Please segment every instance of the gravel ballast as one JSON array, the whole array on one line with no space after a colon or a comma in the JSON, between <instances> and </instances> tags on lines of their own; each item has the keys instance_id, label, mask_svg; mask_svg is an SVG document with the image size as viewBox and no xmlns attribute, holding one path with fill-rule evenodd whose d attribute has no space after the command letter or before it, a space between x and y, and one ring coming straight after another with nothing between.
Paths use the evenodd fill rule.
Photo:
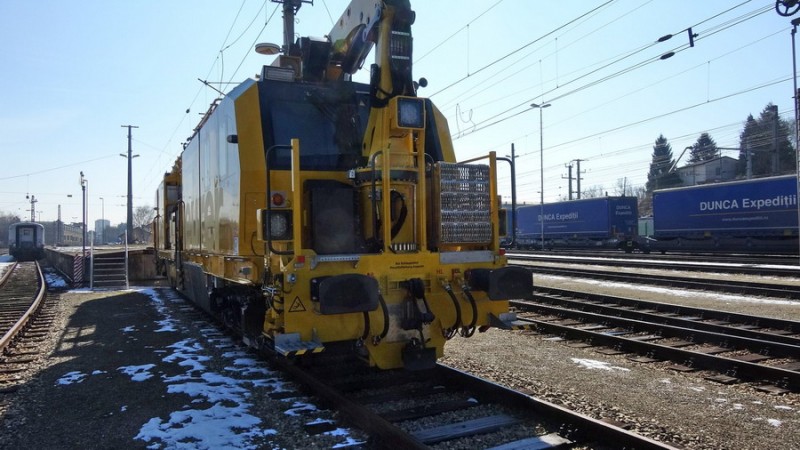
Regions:
<instances>
[{"instance_id":1,"label":"gravel ballast","mask_svg":"<svg viewBox=\"0 0 800 450\"><path fill-rule=\"evenodd\" d=\"M0 449L138 448L159 449L280 448L326 448L364 440L358 431L340 428L313 436L305 431L304 425L311 422L336 421L335 413L319 408L279 374L221 333L170 289L145 289L99 292L75 291L60 294L59 317L55 322L51 341L16 392L0 395L8 410L0 419L3 431L0 437Z\"/></svg>"},{"instance_id":2,"label":"gravel ballast","mask_svg":"<svg viewBox=\"0 0 800 450\"><path fill-rule=\"evenodd\" d=\"M61 293L52 337L16 392L0 395L8 411L1 416L0 448L64 449L71 448L328 448L365 439L358 431L344 428L312 437L303 428L304 423L338 419L334 413L316 407L313 400L293 392L297 388L204 321L193 309L168 290L143 288L138 290L94 292L82 290ZM603 356L590 348L578 349L531 332L510 332L492 329L468 339L457 337L447 343L443 363L594 417L613 421L642 434L686 449L800 449L800 395L790 394L777 396L761 393L748 384L727 386L704 380L703 373L678 373L666 369L667 363L636 364L623 356ZM644 287L577 282L566 278L535 276L535 284L590 291L798 320L800 303L686 292Z\"/></svg>"},{"instance_id":3,"label":"gravel ballast","mask_svg":"<svg viewBox=\"0 0 800 450\"><path fill-rule=\"evenodd\" d=\"M554 342L541 335L528 332L511 332L493 329L468 339L455 338L447 343L444 363L594 417L619 422L634 431L679 447L698 449L800 449L800 398L799 394L771 395L756 391L750 384L724 385L704 380L703 376L711 372L680 373L666 369L671 363L636 363L623 356L609 356L598 353L592 348L571 348L568 342ZM534 275L536 285L605 293L614 295L797 320L800 315L800 302L711 294L574 280L566 278Z\"/></svg>"}]
</instances>

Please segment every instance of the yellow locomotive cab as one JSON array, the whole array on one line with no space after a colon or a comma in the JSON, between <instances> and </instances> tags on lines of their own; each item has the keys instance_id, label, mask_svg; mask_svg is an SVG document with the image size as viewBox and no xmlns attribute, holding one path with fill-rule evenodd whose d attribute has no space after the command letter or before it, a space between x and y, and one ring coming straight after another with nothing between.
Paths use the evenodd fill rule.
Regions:
<instances>
[{"instance_id":1,"label":"yellow locomotive cab","mask_svg":"<svg viewBox=\"0 0 800 450\"><path fill-rule=\"evenodd\" d=\"M506 299L531 295L531 272L508 266L499 242L501 230L495 154L467 162L456 162L445 119L428 99L417 97L411 77L410 27L415 17L406 0L383 1L376 12L373 1L353 1L326 41L304 38L284 44L284 53L255 80L245 81L212 106L158 191L158 261L174 286L208 312L218 316L252 345L290 357L343 349L380 368L427 368L442 356L446 340L458 334L465 336L490 326L516 327ZM374 44L376 55L371 84L353 83L350 76ZM367 41L347 42L367 35Z\"/></svg>"}]
</instances>

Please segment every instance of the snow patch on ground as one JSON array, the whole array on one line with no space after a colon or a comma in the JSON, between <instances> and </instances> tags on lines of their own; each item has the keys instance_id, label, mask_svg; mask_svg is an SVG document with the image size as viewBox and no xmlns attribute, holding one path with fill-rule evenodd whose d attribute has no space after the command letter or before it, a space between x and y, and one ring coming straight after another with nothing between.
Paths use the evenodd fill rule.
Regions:
<instances>
[{"instance_id":1,"label":"snow patch on ground","mask_svg":"<svg viewBox=\"0 0 800 450\"><path fill-rule=\"evenodd\" d=\"M611 366L610 363L594 360L589 359L571 358L573 362L584 367L588 369L597 369L609 371L629 371L631 370L626 368L615 366Z\"/></svg>"},{"instance_id":2,"label":"snow patch on ground","mask_svg":"<svg viewBox=\"0 0 800 450\"><path fill-rule=\"evenodd\" d=\"M67 385L81 383L85 379L87 375L83 373L76 371L72 371L74 372L69 372L65 374L60 378L56 382L56 384L61 385Z\"/></svg>"},{"instance_id":3,"label":"snow patch on ground","mask_svg":"<svg viewBox=\"0 0 800 450\"><path fill-rule=\"evenodd\" d=\"M263 362L250 357L245 351L231 350L223 352L223 373L211 371L206 366L210 359L202 343L190 337L176 342L165 349L154 349L154 353L165 362L175 364L184 369L183 373L172 376L161 375L160 381L164 383L168 395L185 395L192 399L191 406L186 405L180 410L171 412L168 417L153 417L143 425L134 440L144 441L150 449L185 449L256 448L278 432L250 413L252 389L265 387L275 392L290 390L284 381ZM165 301L182 302L184 300L163 298L157 290L147 289L142 292L150 297L154 306L162 316L156 323L160 326L159 332L178 331L180 322L172 318ZM217 349L235 348L236 344L213 328L201 328L200 332L205 337L204 341ZM298 398L286 399L289 406L286 415L299 415L317 411L317 407ZM356 445L347 429L337 429L327 433L342 438L341 447ZM129 367L134 376L148 374L153 365Z\"/></svg>"}]
</instances>

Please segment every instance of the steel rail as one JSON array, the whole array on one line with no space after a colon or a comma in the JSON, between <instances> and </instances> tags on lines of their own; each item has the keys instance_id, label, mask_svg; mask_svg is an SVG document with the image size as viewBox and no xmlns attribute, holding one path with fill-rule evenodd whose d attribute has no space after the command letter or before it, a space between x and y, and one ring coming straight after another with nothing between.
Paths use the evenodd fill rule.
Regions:
<instances>
[{"instance_id":1,"label":"steel rail","mask_svg":"<svg viewBox=\"0 0 800 450\"><path fill-rule=\"evenodd\" d=\"M596 442L611 443L615 446L648 450L676 449L671 446L623 429L607 422L595 419L543 400L513 390L442 364L437 364L428 378L441 386L450 386L468 391L471 397L475 397L488 404L497 404L512 408L527 419L556 425L572 439L577 438L584 442ZM327 402L336 406L346 421L368 433L371 437L369 445L385 448L424 449L430 448L420 438L399 428L365 404L365 398L342 393L341 389L331 385L329 380L323 380L316 375L281 358L269 357L283 370ZM264 355L272 356L270 352Z\"/></svg>"},{"instance_id":2,"label":"steel rail","mask_svg":"<svg viewBox=\"0 0 800 450\"><path fill-rule=\"evenodd\" d=\"M604 255L600 256L579 255L527 254L507 252L509 261L531 261L562 264L598 265L631 268L666 270L675 270L699 272L710 272L734 274L743 274L761 276L775 276L800 278L800 268L796 265L790 265L777 263L771 264L761 263L745 263L736 261L730 258L728 262L715 261L710 263L708 259L701 262L695 262L675 257L669 260L650 259L623 257L619 256L615 258Z\"/></svg>"},{"instance_id":3,"label":"steel rail","mask_svg":"<svg viewBox=\"0 0 800 450\"><path fill-rule=\"evenodd\" d=\"M291 363L287 359L276 357L272 353L263 352L264 356L268 357L284 371L312 390L316 395L335 405L337 410L351 423L373 436L379 442L390 443L393 448L414 449L427 449L428 447L419 440L395 426L372 411L367 407L352 400L310 373Z\"/></svg>"},{"instance_id":4,"label":"steel rail","mask_svg":"<svg viewBox=\"0 0 800 450\"><path fill-rule=\"evenodd\" d=\"M563 325L555 324L540 320L521 317L517 319L534 324L538 332L555 335L566 339L583 340L589 342L593 345L604 345L625 352L635 353L655 359L669 360L692 368L708 369L740 378L755 381L762 380L766 377L780 386L795 392L800 392L800 372L702 353L650 342L645 342L593 331Z\"/></svg>"},{"instance_id":5,"label":"steel rail","mask_svg":"<svg viewBox=\"0 0 800 450\"><path fill-rule=\"evenodd\" d=\"M555 304L559 304L584 311L604 313L602 311L610 312L621 317L663 323L706 331L718 332L738 336L796 345L800 345L800 322L761 316L755 316L719 310L712 310L673 304L578 291L573 291L548 287L536 287L533 297ZM741 327L743 326L756 326L763 329L783 330L781 334ZM712 324L706 320L716 320Z\"/></svg>"},{"instance_id":6,"label":"steel rail","mask_svg":"<svg viewBox=\"0 0 800 450\"><path fill-rule=\"evenodd\" d=\"M45 296L46 290L46 283L40 266L38 262L35 262L35 266L38 274L38 290L30 306L17 322L5 334L0 340L0 354L5 351L6 347L11 343L14 338L27 324L39 308ZM8 278L5 276L3 282ZM14 268L18 267L16 264Z\"/></svg>"},{"instance_id":7,"label":"steel rail","mask_svg":"<svg viewBox=\"0 0 800 450\"><path fill-rule=\"evenodd\" d=\"M0 279L0 287L4 286L6 282L9 278L11 274L17 266L18 262L14 261L12 265L7 268L5 272Z\"/></svg>"},{"instance_id":8,"label":"steel rail","mask_svg":"<svg viewBox=\"0 0 800 450\"><path fill-rule=\"evenodd\" d=\"M706 344L723 346L730 351L739 350L744 350L776 358L783 357L795 357L800 355L800 346L796 343L792 344L782 343L732 335L724 333L708 331L638 319L626 318L619 316L538 304L525 301L511 301L514 306L528 310L533 309L540 313L584 321L591 323L608 325L608 328L622 328L634 332L656 333L663 338L677 338L686 340L695 344L705 343Z\"/></svg>"},{"instance_id":9,"label":"steel rail","mask_svg":"<svg viewBox=\"0 0 800 450\"><path fill-rule=\"evenodd\" d=\"M610 424L567 409L541 399L524 394L466 373L442 364L438 364L436 369L440 374L438 379L446 379L473 392L479 393L493 402L516 407L523 410L532 410L542 415L545 419L571 425L572 429L586 442L611 442L615 448L648 449L675 449L671 446L623 429Z\"/></svg>"},{"instance_id":10,"label":"steel rail","mask_svg":"<svg viewBox=\"0 0 800 450\"><path fill-rule=\"evenodd\" d=\"M612 272L600 270L579 269L572 267L562 267L536 266L536 273L563 276L572 278L579 277L629 283L648 284L699 290L711 290L735 294L745 294L781 298L795 299L800 298L800 287L796 286L771 284L767 283L739 282L727 280L693 279L683 277L645 274L637 273ZM531 267L526 264L510 264L526 267Z\"/></svg>"}]
</instances>

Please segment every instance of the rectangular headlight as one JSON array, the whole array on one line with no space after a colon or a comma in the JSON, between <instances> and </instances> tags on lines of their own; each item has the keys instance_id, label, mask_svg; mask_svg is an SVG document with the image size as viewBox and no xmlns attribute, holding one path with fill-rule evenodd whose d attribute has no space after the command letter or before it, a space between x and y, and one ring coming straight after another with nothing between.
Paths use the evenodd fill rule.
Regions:
<instances>
[{"instance_id":1,"label":"rectangular headlight","mask_svg":"<svg viewBox=\"0 0 800 450\"><path fill-rule=\"evenodd\" d=\"M424 100L419 98L409 97L397 97L397 109L398 127L403 128L409 128L420 129L424 128L425 120L425 115Z\"/></svg>"}]
</instances>

